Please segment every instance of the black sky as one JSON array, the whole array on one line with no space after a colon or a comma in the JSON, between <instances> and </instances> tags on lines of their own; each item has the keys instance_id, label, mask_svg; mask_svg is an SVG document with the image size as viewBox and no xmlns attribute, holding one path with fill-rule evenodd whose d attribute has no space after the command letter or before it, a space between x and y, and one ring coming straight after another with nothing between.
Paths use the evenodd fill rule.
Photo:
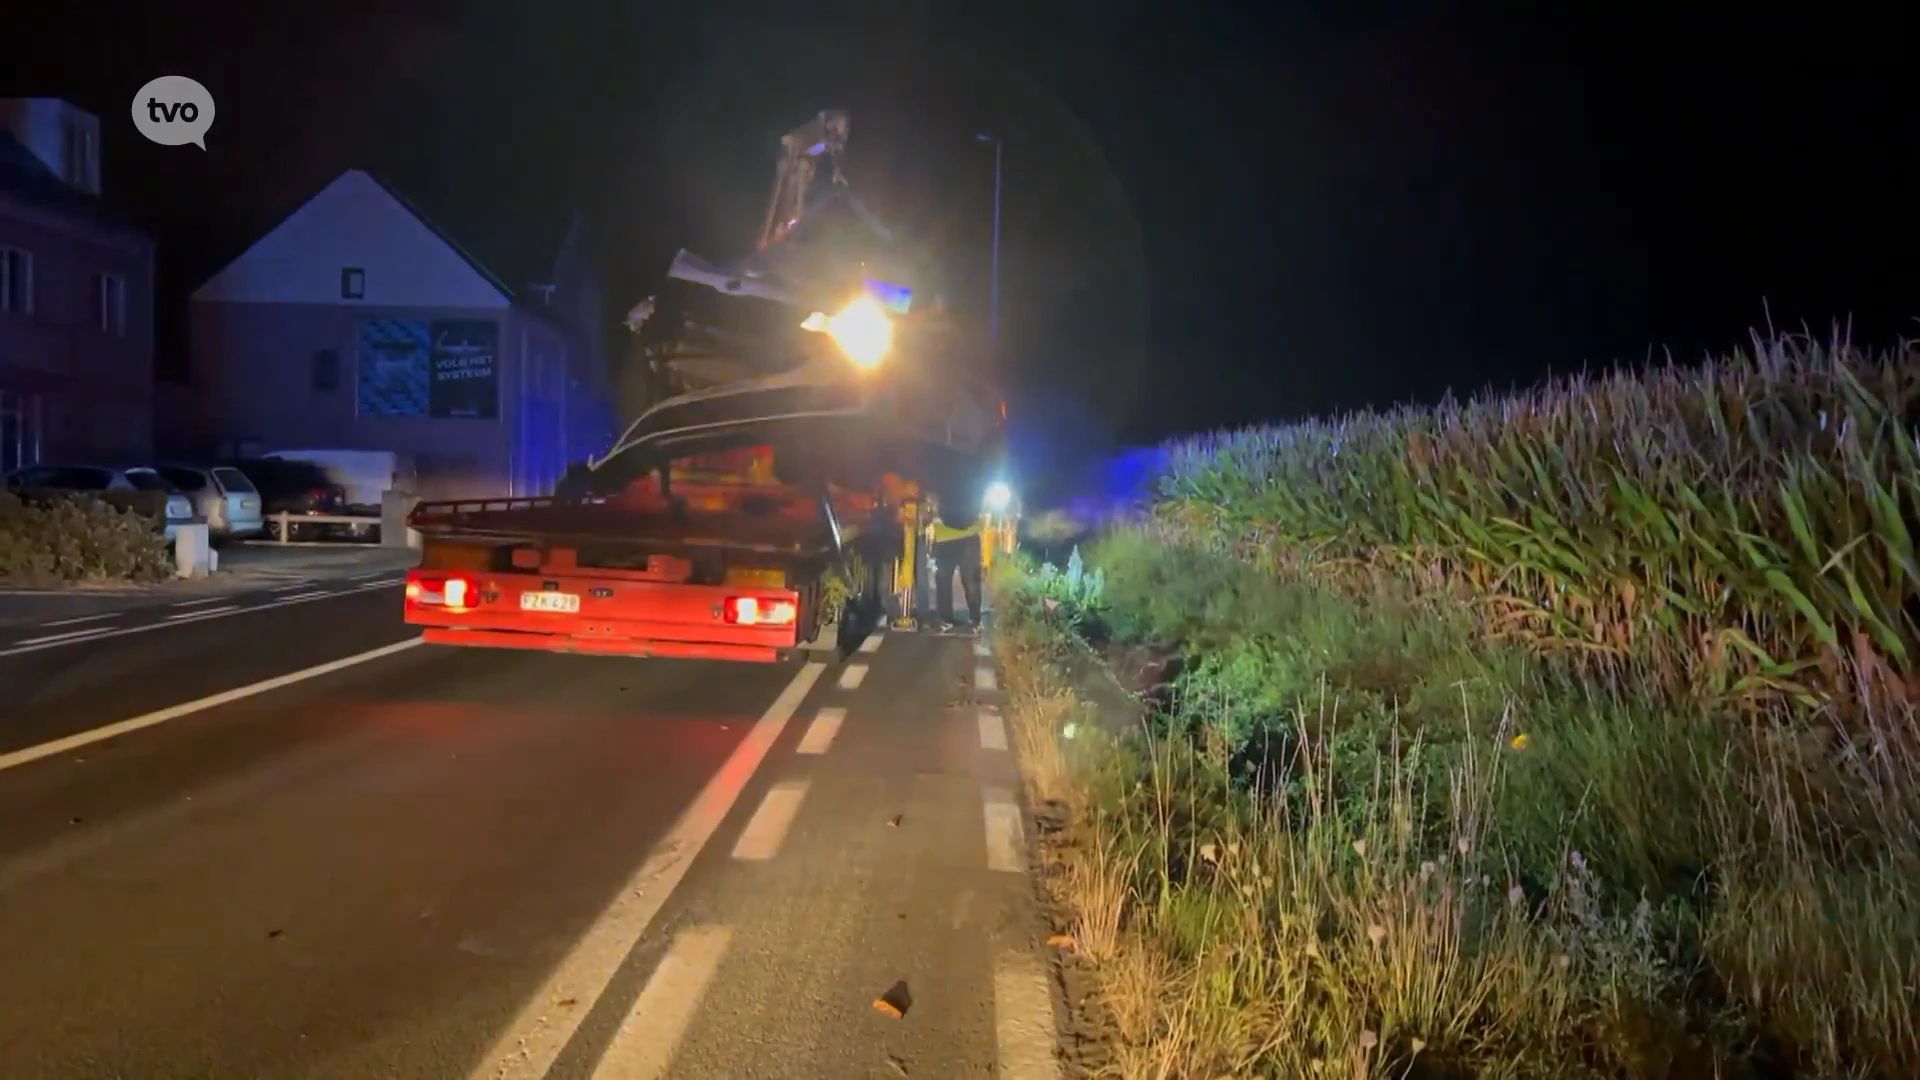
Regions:
<instances>
[{"instance_id":1,"label":"black sky","mask_svg":"<svg viewBox=\"0 0 1920 1080\"><path fill-rule=\"evenodd\" d=\"M1779 325L1852 317L1861 335L1888 341L1920 315L1920 161L1915 152L1914 21L1897 3L1775 16L1613 5L1596 14L1526 13L1537 6L1036 2L1023 4L457 3L313 7L153 5L43 29L0 91L73 97L104 116L110 193L151 222L166 245L169 292L196 284L344 167L375 169L477 250L513 261L542 246L573 206L591 215L617 299L637 299L677 246L730 255L756 230L778 134L824 106L853 113L853 181L862 198L943 250L967 306L984 305L992 155L971 136L989 127L1006 138L1003 349L1026 402L1091 437L1140 440L1186 430L1425 399L1671 349L1682 360L1734 344L1769 311ZM142 144L127 119L132 93L151 76L187 73L209 86L220 108L207 152Z\"/></svg>"}]
</instances>

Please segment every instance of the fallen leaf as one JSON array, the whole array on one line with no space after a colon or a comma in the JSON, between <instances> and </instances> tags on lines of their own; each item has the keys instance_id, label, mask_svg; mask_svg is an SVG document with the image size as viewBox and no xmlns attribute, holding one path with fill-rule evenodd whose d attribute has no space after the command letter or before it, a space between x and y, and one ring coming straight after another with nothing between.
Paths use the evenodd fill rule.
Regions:
<instances>
[{"instance_id":1,"label":"fallen leaf","mask_svg":"<svg viewBox=\"0 0 1920 1080\"><path fill-rule=\"evenodd\" d=\"M1046 944L1050 947L1058 948L1068 952L1077 952L1077 943L1071 935L1065 934L1054 934L1047 938Z\"/></svg>"},{"instance_id":2,"label":"fallen leaf","mask_svg":"<svg viewBox=\"0 0 1920 1080\"><path fill-rule=\"evenodd\" d=\"M873 1003L875 1010L897 1019L904 1015L901 1011L885 998L876 998Z\"/></svg>"},{"instance_id":3,"label":"fallen leaf","mask_svg":"<svg viewBox=\"0 0 1920 1080\"><path fill-rule=\"evenodd\" d=\"M267 936L270 939L275 939L281 936L285 932L281 929L273 929L268 931Z\"/></svg>"},{"instance_id":4,"label":"fallen leaf","mask_svg":"<svg viewBox=\"0 0 1920 1080\"><path fill-rule=\"evenodd\" d=\"M899 827L903 820L904 814L898 814L891 817L888 823L890 827Z\"/></svg>"}]
</instances>

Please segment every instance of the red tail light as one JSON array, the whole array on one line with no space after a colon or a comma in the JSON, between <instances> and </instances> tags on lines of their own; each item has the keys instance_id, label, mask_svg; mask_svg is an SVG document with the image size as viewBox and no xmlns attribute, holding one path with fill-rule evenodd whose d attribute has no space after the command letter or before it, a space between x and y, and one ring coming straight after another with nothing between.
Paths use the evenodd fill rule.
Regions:
<instances>
[{"instance_id":1,"label":"red tail light","mask_svg":"<svg viewBox=\"0 0 1920 1080\"><path fill-rule=\"evenodd\" d=\"M763 599L751 597L730 597L725 600L723 606L723 620L729 624L747 626L792 626L797 620L797 606L793 601Z\"/></svg>"},{"instance_id":2,"label":"red tail light","mask_svg":"<svg viewBox=\"0 0 1920 1080\"><path fill-rule=\"evenodd\" d=\"M413 605L442 607L451 612L470 611L479 605L479 593L477 583L471 576L462 574L438 575L424 575L416 571L410 573L405 588L406 604Z\"/></svg>"}]
</instances>

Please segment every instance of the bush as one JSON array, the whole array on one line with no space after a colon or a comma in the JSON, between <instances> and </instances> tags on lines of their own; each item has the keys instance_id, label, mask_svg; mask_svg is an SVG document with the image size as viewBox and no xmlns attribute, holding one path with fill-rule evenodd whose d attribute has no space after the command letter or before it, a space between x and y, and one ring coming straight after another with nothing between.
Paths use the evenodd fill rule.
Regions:
<instances>
[{"instance_id":1,"label":"bush","mask_svg":"<svg viewBox=\"0 0 1920 1080\"><path fill-rule=\"evenodd\" d=\"M1060 739L1051 667L1064 638L1178 646L1186 660L1146 728L1083 761L1081 819L1062 880L1085 927L1118 926L1106 966L1127 1075L1698 1076L1913 1076L1920 1065L1920 723L1905 680L1916 585L1907 533L1920 488L1906 427L1914 370L1775 341L1757 355L1695 372L1563 384L1520 398L1218 437L1177 447L1150 525L1113 531L1086 552L1104 582L1095 603L1038 571L997 580L1022 749Z\"/></svg>"},{"instance_id":2,"label":"bush","mask_svg":"<svg viewBox=\"0 0 1920 1080\"><path fill-rule=\"evenodd\" d=\"M0 493L0 580L15 585L38 585L102 580L147 581L163 578L172 571L167 542L148 516L81 495L67 495L35 500L31 506L9 493Z\"/></svg>"}]
</instances>

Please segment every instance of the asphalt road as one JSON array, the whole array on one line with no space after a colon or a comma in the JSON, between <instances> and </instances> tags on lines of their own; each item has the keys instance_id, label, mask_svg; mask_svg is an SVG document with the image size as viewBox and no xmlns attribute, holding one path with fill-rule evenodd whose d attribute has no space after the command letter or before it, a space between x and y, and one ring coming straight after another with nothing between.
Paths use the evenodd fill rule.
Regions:
<instances>
[{"instance_id":1,"label":"asphalt road","mask_svg":"<svg viewBox=\"0 0 1920 1080\"><path fill-rule=\"evenodd\" d=\"M398 618L399 588L380 580L230 597L199 605L141 609L70 627L14 626L0 631L0 1073L11 1078L436 1078L1053 1077L1054 1004L1033 916L1014 770L975 646L969 639L884 633L848 662L766 666L556 656L421 646Z\"/></svg>"}]
</instances>

